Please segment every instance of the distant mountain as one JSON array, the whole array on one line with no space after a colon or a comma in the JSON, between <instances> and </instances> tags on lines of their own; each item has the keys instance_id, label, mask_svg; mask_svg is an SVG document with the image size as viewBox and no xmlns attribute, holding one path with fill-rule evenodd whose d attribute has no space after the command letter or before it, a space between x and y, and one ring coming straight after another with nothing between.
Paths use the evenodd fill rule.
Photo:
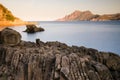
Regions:
<instances>
[{"instance_id":1,"label":"distant mountain","mask_svg":"<svg viewBox=\"0 0 120 80\"><path fill-rule=\"evenodd\" d=\"M115 20L120 20L120 13L115 13L117 14L108 14L100 15L97 17L90 20L94 21L102 21Z\"/></svg>"},{"instance_id":2,"label":"distant mountain","mask_svg":"<svg viewBox=\"0 0 120 80\"><path fill-rule=\"evenodd\" d=\"M84 12L78 10L74 11L74 12L70 14L65 16L65 17L58 19L56 20L61 21L101 21L114 20L120 20L120 13L114 14L98 15L96 15L89 11L82 11Z\"/></svg>"}]
</instances>

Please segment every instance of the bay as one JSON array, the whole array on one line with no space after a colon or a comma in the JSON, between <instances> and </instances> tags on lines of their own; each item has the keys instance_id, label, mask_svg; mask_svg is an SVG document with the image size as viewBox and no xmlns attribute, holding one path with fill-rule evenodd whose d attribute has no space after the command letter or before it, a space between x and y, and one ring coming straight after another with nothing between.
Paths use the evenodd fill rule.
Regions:
<instances>
[{"instance_id":1,"label":"bay","mask_svg":"<svg viewBox=\"0 0 120 80\"><path fill-rule=\"evenodd\" d=\"M40 26L44 28L46 30L43 32L39 32L32 34L30 34L23 32L26 28L25 26L15 27L10 27L16 30L21 33L22 37L22 40L29 41L34 41L35 43L35 39L38 38L42 41L44 42L51 41L58 41L64 43L65 43L70 46L74 45L79 46L85 46L85 47L98 49L99 51L112 52L119 54L120 54L120 21L102 21L98 22L88 21L71 21L67 22L51 21L36 21L40 24L37 25Z\"/></svg>"}]
</instances>

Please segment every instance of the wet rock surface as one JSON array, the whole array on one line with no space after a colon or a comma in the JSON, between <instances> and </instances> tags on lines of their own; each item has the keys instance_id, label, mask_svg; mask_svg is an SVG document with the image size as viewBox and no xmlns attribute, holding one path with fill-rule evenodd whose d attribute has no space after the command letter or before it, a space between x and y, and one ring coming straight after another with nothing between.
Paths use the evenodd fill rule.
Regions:
<instances>
[{"instance_id":1,"label":"wet rock surface","mask_svg":"<svg viewBox=\"0 0 120 80\"><path fill-rule=\"evenodd\" d=\"M44 29L40 27L38 27L35 25L26 25L26 29L27 28L24 32L31 33L40 32L44 31Z\"/></svg>"},{"instance_id":2,"label":"wet rock surface","mask_svg":"<svg viewBox=\"0 0 120 80\"><path fill-rule=\"evenodd\" d=\"M82 46L81 47L73 46L70 47L63 43L57 42L49 42L43 43L45 42L40 41L40 39L36 39L36 43L32 42L21 41L18 45L14 46L11 46L0 44L0 80L120 80L120 56L116 54L108 52L100 52L97 50L90 48L86 48Z\"/></svg>"}]
</instances>

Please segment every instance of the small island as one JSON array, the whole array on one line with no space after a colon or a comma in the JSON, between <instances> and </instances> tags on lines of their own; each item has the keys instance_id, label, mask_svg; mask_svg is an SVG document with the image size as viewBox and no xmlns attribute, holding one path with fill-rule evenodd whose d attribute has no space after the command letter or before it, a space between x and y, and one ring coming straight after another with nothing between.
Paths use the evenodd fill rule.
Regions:
<instances>
[{"instance_id":1,"label":"small island","mask_svg":"<svg viewBox=\"0 0 120 80\"><path fill-rule=\"evenodd\" d=\"M28 24L30 25L26 25L26 29L27 28L24 32L30 33L41 32L45 30L41 27L36 27L38 26L31 24L33 25Z\"/></svg>"}]
</instances>

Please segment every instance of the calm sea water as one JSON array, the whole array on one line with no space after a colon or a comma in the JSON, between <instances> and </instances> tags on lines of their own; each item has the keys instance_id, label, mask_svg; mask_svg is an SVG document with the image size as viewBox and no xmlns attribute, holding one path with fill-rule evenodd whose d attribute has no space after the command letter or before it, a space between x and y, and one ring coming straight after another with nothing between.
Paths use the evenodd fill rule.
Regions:
<instances>
[{"instance_id":1,"label":"calm sea water","mask_svg":"<svg viewBox=\"0 0 120 80\"><path fill-rule=\"evenodd\" d=\"M40 26L44 28L45 30L44 32L40 32L33 34L28 34L24 32L22 31L24 31L26 27L25 26L19 27L14 27L12 28L20 32L22 36L22 40L29 41L35 41L36 38L40 38L40 40L45 42L48 41L59 41L67 44L71 46L74 45L81 46L85 46L85 47L98 49L100 51L113 52L119 54L120 54L120 21L113 21L97 22L86 21L66 22L49 21L40 21L38 26Z\"/></svg>"}]
</instances>

